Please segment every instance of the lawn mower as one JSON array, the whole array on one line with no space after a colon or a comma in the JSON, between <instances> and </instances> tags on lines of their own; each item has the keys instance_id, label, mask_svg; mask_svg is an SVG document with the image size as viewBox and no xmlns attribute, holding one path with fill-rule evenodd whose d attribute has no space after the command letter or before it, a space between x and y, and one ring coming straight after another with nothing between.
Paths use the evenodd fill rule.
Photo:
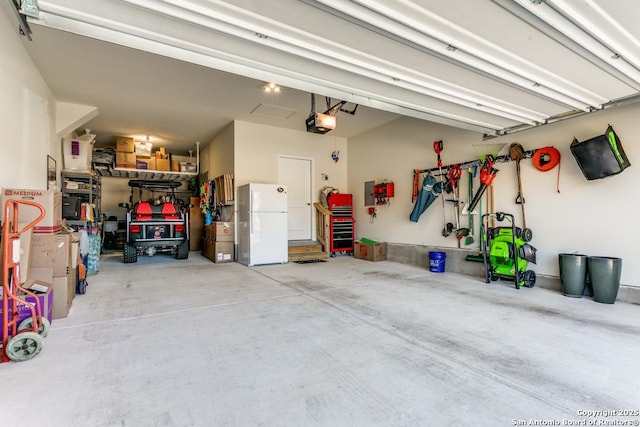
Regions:
<instances>
[{"instance_id":1,"label":"lawn mower","mask_svg":"<svg viewBox=\"0 0 640 427\"><path fill-rule=\"evenodd\" d=\"M535 272L527 269L529 262L536 263L536 249L528 243L532 238L532 232L529 228L522 229L515 226L513 215L502 212L482 214L481 230L482 252L486 283L500 279L513 280L516 290L522 286L531 287L535 286L536 277ZM507 227L487 227L489 217L494 217L500 223L506 219L511 224Z\"/></svg>"}]
</instances>

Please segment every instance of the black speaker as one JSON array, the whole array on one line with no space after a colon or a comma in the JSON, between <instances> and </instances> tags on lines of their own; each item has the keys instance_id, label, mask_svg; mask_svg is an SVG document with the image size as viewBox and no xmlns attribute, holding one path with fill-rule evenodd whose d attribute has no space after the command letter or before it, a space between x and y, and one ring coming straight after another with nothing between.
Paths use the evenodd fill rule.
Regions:
<instances>
[{"instance_id":1,"label":"black speaker","mask_svg":"<svg viewBox=\"0 0 640 427\"><path fill-rule=\"evenodd\" d=\"M618 174L631 165L624 151L620 140L611 126L609 126L605 134L580 142L574 137L573 141L570 146L570 149L586 179L591 180L599 179Z\"/></svg>"}]
</instances>

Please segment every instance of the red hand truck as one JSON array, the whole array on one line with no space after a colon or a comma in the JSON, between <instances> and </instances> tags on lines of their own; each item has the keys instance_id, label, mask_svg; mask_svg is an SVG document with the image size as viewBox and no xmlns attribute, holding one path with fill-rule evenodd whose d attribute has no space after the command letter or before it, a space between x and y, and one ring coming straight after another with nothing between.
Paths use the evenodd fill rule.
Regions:
<instances>
[{"instance_id":1,"label":"red hand truck","mask_svg":"<svg viewBox=\"0 0 640 427\"><path fill-rule=\"evenodd\" d=\"M43 316L39 300L34 293L22 287L20 283L20 238L21 234L32 228L45 217L45 211L39 203L23 200L8 200L5 205L3 231L2 314L2 350L0 354L0 362L29 360L36 356L43 348L43 337L49 331L49 321ZM27 205L37 208L40 212L39 216L21 229L18 224L19 204ZM18 324L19 319L18 306L25 306L32 314ZM34 303L26 301L27 296L31 297Z\"/></svg>"}]
</instances>

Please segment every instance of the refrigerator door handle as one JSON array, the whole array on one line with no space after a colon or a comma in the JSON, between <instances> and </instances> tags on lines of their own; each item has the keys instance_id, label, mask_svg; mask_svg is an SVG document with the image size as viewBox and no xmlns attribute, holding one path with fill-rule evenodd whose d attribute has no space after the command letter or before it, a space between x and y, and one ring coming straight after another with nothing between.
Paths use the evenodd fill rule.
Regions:
<instances>
[{"instance_id":1,"label":"refrigerator door handle","mask_svg":"<svg viewBox=\"0 0 640 427\"><path fill-rule=\"evenodd\" d=\"M254 220L252 216L253 208L253 193L254 192L250 191L249 204L249 209L248 213L249 219L249 232L251 236L253 233L253 224Z\"/></svg>"}]
</instances>

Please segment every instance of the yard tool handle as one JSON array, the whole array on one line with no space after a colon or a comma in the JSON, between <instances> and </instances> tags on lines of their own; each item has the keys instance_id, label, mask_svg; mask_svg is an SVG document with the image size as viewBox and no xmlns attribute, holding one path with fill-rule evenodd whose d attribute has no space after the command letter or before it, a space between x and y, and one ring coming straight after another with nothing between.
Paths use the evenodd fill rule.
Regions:
<instances>
[{"instance_id":1,"label":"yard tool handle","mask_svg":"<svg viewBox=\"0 0 640 427\"><path fill-rule=\"evenodd\" d=\"M487 157L486 162L484 163L480 172L480 181L482 185L490 186L498 171L498 170L493 168L493 160L491 157Z\"/></svg>"},{"instance_id":2,"label":"yard tool handle","mask_svg":"<svg viewBox=\"0 0 640 427\"><path fill-rule=\"evenodd\" d=\"M437 155L437 165L439 168L442 167L442 162L441 157L440 155L443 149L443 141L441 140L438 140L434 141L433 146L434 150Z\"/></svg>"},{"instance_id":3,"label":"yard tool handle","mask_svg":"<svg viewBox=\"0 0 640 427\"><path fill-rule=\"evenodd\" d=\"M456 188L457 187L457 183L461 177L461 174L462 170L460 166L461 165L452 165L449 169L448 173L448 177L452 188Z\"/></svg>"},{"instance_id":4,"label":"yard tool handle","mask_svg":"<svg viewBox=\"0 0 640 427\"><path fill-rule=\"evenodd\" d=\"M491 157L487 157L487 158L481 169L480 174L480 181L481 185L470 203L468 208L469 212L473 211L479 202L484 193L489 186L491 186L493 180L497 174L498 170L493 168L493 161Z\"/></svg>"}]
</instances>

